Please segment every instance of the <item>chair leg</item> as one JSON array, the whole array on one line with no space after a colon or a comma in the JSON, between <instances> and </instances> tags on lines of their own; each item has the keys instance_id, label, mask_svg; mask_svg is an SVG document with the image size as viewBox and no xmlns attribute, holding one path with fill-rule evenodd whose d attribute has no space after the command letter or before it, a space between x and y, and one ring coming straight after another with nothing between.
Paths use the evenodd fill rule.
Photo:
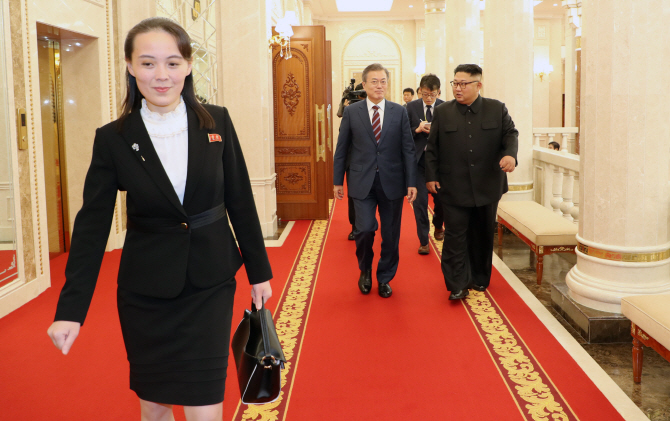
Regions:
<instances>
[{"instance_id":1,"label":"chair leg","mask_svg":"<svg viewBox=\"0 0 670 421\"><path fill-rule=\"evenodd\" d=\"M498 249L497 253L501 261L503 257L502 252L502 242L503 230L503 226L504 225L499 222L498 223L497 229L498 235Z\"/></svg>"},{"instance_id":2,"label":"chair leg","mask_svg":"<svg viewBox=\"0 0 670 421\"><path fill-rule=\"evenodd\" d=\"M538 254L536 254L537 262L536 262L537 282L538 285L541 285L542 278L543 272L543 261L544 255Z\"/></svg>"},{"instance_id":3,"label":"chair leg","mask_svg":"<svg viewBox=\"0 0 670 421\"><path fill-rule=\"evenodd\" d=\"M632 351L633 361L633 375L635 383L641 383L641 378L643 359L643 354L644 350L642 344L638 339L634 337L633 340L633 347Z\"/></svg>"}]
</instances>

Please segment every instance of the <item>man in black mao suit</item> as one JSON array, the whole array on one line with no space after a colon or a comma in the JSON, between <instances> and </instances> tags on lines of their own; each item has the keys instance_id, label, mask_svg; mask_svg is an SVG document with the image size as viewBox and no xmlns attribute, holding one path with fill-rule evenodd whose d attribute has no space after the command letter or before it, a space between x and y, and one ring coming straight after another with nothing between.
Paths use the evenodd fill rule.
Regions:
<instances>
[{"instance_id":1,"label":"man in black mao suit","mask_svg":"<svg viewBox=\"0 0 670 421\"><path fill-rule=\"evenodd\" d=\"M482 292L488 287L491 275L494 229L497 206L502 195L508 191L507 172L512 172L517 164L518 132L503 102L480 96L482 69L474 63L456 66L452 87L455 99L438 106L435 111L426 152L426 178L428 191L439 193L443 207L445 223L445 235L442 253L442 270L447 288L451 293L449 299L461 299L468 295L468 287Z\"/></svg>"},{"instance_id":2,"label":"man in black mao suit","mask_svg":"<svg viewBox=\"0 0 670 421\"><path fill-rule=\"evenodd\" d=\"M381 225L382 247L376 275L379 286L379 295L387 299L393 293L389 283L395 276L399 259L399 243L403 198L406 193L410 204L416 196L414 153L414 145L406 112L402 106L384 99L390 74L380 63L367 66L363 73L363 86L367 94L367 99L348 106L344 109L334 160L334 196L339 199L343 198L343 185L347 154L350 150L349 178L348 191L354 202L356 217L355 224L357 231L355 235L356 251L360 272L358 284L362 294L369 294L372 284L371 275L374 237L377 227L376 212L378 208Z\"/></svg>"},{"instance_id":3,"label":"man in black mao suit","mask_svg":"<svg viewBox=\"0 0 670 421\"><path fill-rule=\"evenodd\" d=\"M417 253L425 255L429 254L429 245L428 192L425 182L425 150L435 107L445 102L438 98L441 84L438 77L433 74L428 74L421 78L420 85L422 92L418 99L407 104L407 111L415 144L415 163L417 167L417 198L413 206L420 246ZM433 194L435 205L435 212L433 220L435 239L442 240L444 235L442 210L437 195Z\"/></svg>"}]
</instances>

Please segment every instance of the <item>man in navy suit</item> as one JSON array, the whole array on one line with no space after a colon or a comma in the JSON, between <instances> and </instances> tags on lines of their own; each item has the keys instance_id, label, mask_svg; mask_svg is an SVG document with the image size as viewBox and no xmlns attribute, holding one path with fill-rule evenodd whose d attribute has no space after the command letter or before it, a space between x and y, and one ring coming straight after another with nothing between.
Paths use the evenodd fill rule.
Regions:
<instances>
[{"instance_id":1,"label":"man in navy suit","mask_svg":"<svg viewBox=\"0 0 670 421\"><path fill-rule=\"evenodd\" d=\"M429 246L428 193L425 182L425 151L435 106L445 102L439 99L441 83L438 77L432 73L422 76L420 83L421 93L418 99L407 104L407 111L415 144L415 157L417 192L417 198L414 204L414 212L420 246L417 253L424 255L429 254ZM442 240L444 236L442 208L437 195L433 193L435 208L433 223L435 227L434 235L437 240Z\"/></svg>"},{"instance_id":2,"label":"man in navy suit","mask_svg":"<svg viewBox=\"0 0 670 421\"><path fill-rule=\"evenodd\" d=\"M344 198L343 185L348 151L350 151L349 178L348 191L354 202L356 216L355 225L358 231L355 235L356 251L360 272L358 287L363 294L368 294L372 286L371 270L374 253L372 248L377 227L376 211L379 210L382 240L381 253L376 274L379 295L385 298L391 297L392 291L389 283L395 276L399 259L398 250L403 201L403 196L407 195L408 200L411 204L416 197L414 144L406 111L401 105L385 100L389 73L380 63L368 65L362 74L363 86L367 94L367 99L348 106L344 110L334 160L334 196L338 199Z\"/></svg>"}]
</instances>

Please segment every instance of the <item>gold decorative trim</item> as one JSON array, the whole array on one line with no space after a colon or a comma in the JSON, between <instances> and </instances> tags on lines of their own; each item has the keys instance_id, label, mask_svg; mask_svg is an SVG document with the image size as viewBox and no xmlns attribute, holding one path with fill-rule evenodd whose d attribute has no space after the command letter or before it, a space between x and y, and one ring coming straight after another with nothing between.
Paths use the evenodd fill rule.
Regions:
<instances>
[{"instance_id":1,"label":"gold decorative trim","mask_svg":"<svg viewBox=\"0 0 670 421\"><path fill-rule=\"evenodd\" d=\"M523 340L506 317L489 292L480 292L472 290L462 303L483 342L524 419L528 421L571 420L578 419L568 404ZM431 243L438 261L441 261L441 249L437 246L441 243L434 239L434 229L432 222L434 212L429 205L428 210Z\"/></svg>"},{"instance_id":2,"label":"gold decorative trim","mask_svg":"<svg viewBox=\"0 0 670 421\"><path fill-rule=\"evenodd\" d=\"M38 183L36 139L35 135L34 118L35 115L34 108L31 51L31 36L29 14L29 0L24 0L25 10L26 31L24 35L26 40L26 50L28 74L28 91L27 95L30 101L30 115L28 119L30 121L31 131L32 148L33 166L34 192L37 227L38 250L40 275L44 275L44 269L42 248L41 229L39 193Z\"/></svg>"},{"instance_id":3,"label":"gold decorative trim","mask_svg":"<svg viewBox=\"0 0 670 421\"><path fill-rule=\"evenodd\" d=\"M656 262L670 258L670 249L664 250L659 252L647 253L629 253L609 251L588 246L578 242L577 250L582 253L589 256L601 259L614 261L639 263Z\"/></svg>"},{"instance_id":4,"label":"gold decorative trim","mask_svg":"<svg viewBox=\"0 0 670 421\"><path fill-rule=\"evenodd\" d=\"M581 49L581 36L575 38L575 49Z\"/></svg>"},{"instance_id":5,"label":"gold decorative trim","mask_svg":"<svg viewBox=\"0 0 670 421\"><path fill-rule=\"evenodd\" d=\"M523 414L527 419L538 420L566 420L575 418L569 416L561 404L563 400L555 398L554 391L561 398L559 392L546 376L542 369L536 369L535 364L540 365L532 356L526 355L526 351L530 352L516 332L512 332L508 329L506 321L497 311L496 306L492 305L485 292L472 291L463 304L468 311L474 323L481 329L480 334L496 364L507 372L507 381L514 385L515 397L520 405L527 411ZM498 358L494 358L493 353L497 354ZM526 404L522 405L523 400Z\"/></svg>"},{"instance_id":6,"label":"gold decorative trim","mask_svg":"<svg viewBox=\"0 0 670 421\"><path fill-rule=\"evenodd\" d=\"M430 9L425 9L425 14L427 14L438 13L438 12L442 13L446 12L446 8L432 8Z\"/></svg>"},{"instance_id":7,"label":"gold decorative trim","mask_svg":"<svg viewBox=\"0 0 670 421\"><path fill-rule=\"evenodd\" d=\"M331 218L327 220L317 220L313 221L307 233L302 247L280 300L280 305L275 312L275 323L277 332L286 360L285 368L282 372L282 391L278 399L271 403L259 405L245 405L244 412L240 413L242 406L241 401L233 417L234 421L267 421L283 419L288 407L293 378L299 361L296 357L300 351L305 334L308 316L314 289ZM329 199L329 215L332 216L334 205L334 199Z\"/></svg>"},{"instance_id":8,"label":"gold decorative trim","mask_svg":"<svg viewBox=\"0 0 670 421\"><path fill-rule=\"evenodd\" d=\"M525 191L532 190L533 188L533 183L531 182L530 184L520 185L509 185L508 187L508 191Z\"/></svg>"}]
</instances>

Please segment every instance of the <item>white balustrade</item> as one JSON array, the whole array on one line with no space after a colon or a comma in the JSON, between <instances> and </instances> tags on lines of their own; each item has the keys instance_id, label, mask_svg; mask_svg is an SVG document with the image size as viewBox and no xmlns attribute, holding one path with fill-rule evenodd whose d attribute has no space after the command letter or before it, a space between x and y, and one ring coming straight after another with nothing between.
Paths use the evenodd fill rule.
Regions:
<instances>
[{"instance_id":1,"label":"white balustrade","mask_svg":"<svg viewBox=\"0 0 670 421\"><path fill-rule=\"evenodd\" d=\"M543 190L535 197L541 204L567 219L577 224L579 217L579 173L580 167L579 156L569 152L568 138L578 132L577 128L558 127L558 128L533 128L534 143L533 152L534 167L538 170L535 177L542 177L542 181L535 179L534 186ZM557 135L561 136L562 147L560 151L555 151L544 146ZM543 138L548 139L542 146Z\"/></svg>"},{"instance_id":2,"label":"white balustrade","mask_svg":"<svg viewBox=\"0 0 670 421\"><path fill-rule=\"evenodd\" d=\"M552 127L550 128L533 128L534 146L545 147L551 142L554 141L557 135L561 135L560 144L560 151L565 154L572 153L574 150L574 144L575 134L579 132L577 127Z\"/></svg>"}]
</instances>

